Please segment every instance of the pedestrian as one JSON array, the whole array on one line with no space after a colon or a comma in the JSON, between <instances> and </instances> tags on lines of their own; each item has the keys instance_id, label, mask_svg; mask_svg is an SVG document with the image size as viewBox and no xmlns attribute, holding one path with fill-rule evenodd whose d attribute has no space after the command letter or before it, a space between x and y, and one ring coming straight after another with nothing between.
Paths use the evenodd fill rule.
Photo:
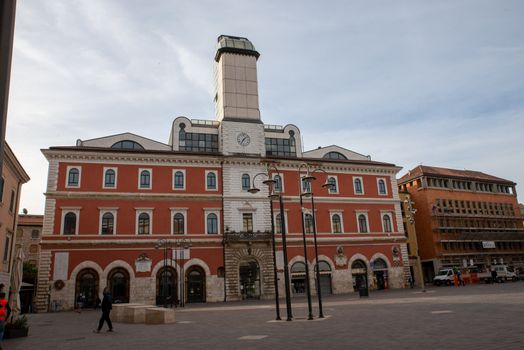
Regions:
<instances>
[{"instance_id":1,"label":"pedestrian","mask_svg":"<svg viewBox=\"0 0 524 350\"><path fill-rule=\"evenodd\" d=\"M3 339L5 324L11 313L11 309L9 305L8 301L5 297L5 292L0 292L0 350L2 349L1 344L1 340Z\"/></svg>"},{"instance_id":2,"label":"pedestrian","mask_svg":"<svg viewBox=\"0 0 524 350\"><path fill-rule=\"evenodd\" d=\"M462 278L462 274L460 270L457 270L457 276L458 282L458 286L465 286L464 282Z\"/></svg>"},{"instance_id":3,"label":"pedestrian","mask_svg":"<svg viewBox=\"0 0 524 350\"><path fill-rule=\"evenodd\" d=\"M77 298L76 303L76 310L74 310L78 313L81 313L81 310L83 306L83 300L82 293L80 293Z\"/></svg>"},{"instance_id":4,"label":"pedestrian","mask_svg":"<svg viewBox=\"0 0 524 350\"><path fill-rule=\"evenodd\" d=\"M492 283L496 283L497 281L497 272L494 267L493 267L491 271L491 275Z\"/></svg>"},{"instance_id":5,"label":"pedestrian","mask_svg":"<svg viewBox=\"0 0 524 350\"><path fill-rule=\"evenodd\" d=\"M408 278L408 282L410 286L411 289L415 288L414 287L414 281L412 276L410 275Z\"/></svg>"},{"instance_id":6,"label":"pedestrian","mask_svg":"<svg viewBox=\"0 0 524 350\"><path fill-rule=\"evenodd\" d=\"M97 330L93 332L99 333L103 327L104 321L107 322L108 328L109 326L108 332L113 332L113 328L112 323L110 319L110 313L112 309L112 295L106 287L103 292L103 297L101 305L102 313Z\"/></svg>"}]
</instances>

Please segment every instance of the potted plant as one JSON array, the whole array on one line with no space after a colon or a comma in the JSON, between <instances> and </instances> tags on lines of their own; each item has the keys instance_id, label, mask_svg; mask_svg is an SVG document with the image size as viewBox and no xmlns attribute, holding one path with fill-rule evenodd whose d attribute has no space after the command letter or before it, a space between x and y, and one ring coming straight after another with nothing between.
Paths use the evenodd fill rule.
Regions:
<instances>
[{"instance_id":1,"label":"potted plant","mask_svg":"<svg viewBox=\"0 0 524 350\"><path fill-rule=\"evenodd\" d=\"M27 317L24 315L15 318L11 318L11 321L6 323L4 333L4 338L11 338L24 337L28 335L28 331L29 329Z\"/></svg>"}]
</instances>

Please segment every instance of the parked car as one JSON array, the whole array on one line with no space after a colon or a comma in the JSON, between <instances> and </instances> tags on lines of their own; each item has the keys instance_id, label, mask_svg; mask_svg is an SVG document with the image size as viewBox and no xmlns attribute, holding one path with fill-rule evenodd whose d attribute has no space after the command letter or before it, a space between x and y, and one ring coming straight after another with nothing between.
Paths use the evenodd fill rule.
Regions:
<instances>
[{"instance_id":1,"label":"parked car","mask_svg":"<svg viewBox=\"0 0 524 350\"><path fill-rule=\"evenodd\" d=\"M434 277L433 282L434 285L437 286L443 285L447 285L449 286L453 284L454 278L454 272L452 268L445 268L447 269L443 269L439 270L438 274Z\"/></svg>"}]
</instances>

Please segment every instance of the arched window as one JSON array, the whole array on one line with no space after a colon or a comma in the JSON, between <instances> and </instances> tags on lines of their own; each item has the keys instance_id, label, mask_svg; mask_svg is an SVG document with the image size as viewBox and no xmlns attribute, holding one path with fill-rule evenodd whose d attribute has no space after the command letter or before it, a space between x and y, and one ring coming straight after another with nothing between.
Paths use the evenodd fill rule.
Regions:
<instances>
[{"instance_id":1,"label":"arched window","mask_svg":"<svg viewBox=\"0 0 524 350\"><path fill-rule=\"evenodd\" d=\"M310 193L311 191L311 183L303 178L305 177L303 175L301 178L302 189L302 193Z\"/></svg>"},{"instance_id":2,"label":"arched window","mask_svg":"<svg viewBox=\"0 0 524 350\"><path fill-rule=\"evenodd\" d=\"M218 234L218 218L216 214L212 213L209 213L207 217L207 234Z\"/></svg>"},{"instance_id":3,"label":"arched window","mask_svg":"<svg viewBox=\"0 0 524 350\"><path fill-rule=\"evenodd\" d=\"M250 189L250 178L249 174L243 174L241 180L242 178L242 190L245 191L246 191Z\"/></svg>"},{"instance_id":4,"label":"arched window","mask_svg":"<svg viewBox=\"0 0 524 350\"><path fill-rule=\"evenodd\" d=\"M216 174L212 172L209 172L207 175L207 180L206 178L207 184L207 189L216 189L217 187L216 178Z\"/></svg>"},{"instance_id":5,"label":"arched window","mask_svg":"<svg viewBox=\"0 0 524 350\"><path fill-rule=\"evenodd\" d=\"M140 188L150 188L151 184L151 176L149 171L147 170L142 170L140 174Z\"/></svg>"},{"instance_id":6,"label":"arched window","mask_svg":"<svg viewBox=\"0 0 524 350\"><path fill-rule=\"evenodd\" d=\"M78 300L78 298L81 294L85 299L84 307L94 307L96 304L96 300L98 296L99 282L99 278L98 274L95 270L88 268L83 269L77 274L75 286L75 299L73 300Z\"/></svg>"},{"instance_id":7,"label":"arched window","mask_svg":"<svg viewBox=\"0 0 524 350\"><path fill-rule=\"evenodd\" d=\"M305 273L306 267L305 263L300 261L294 263L291 268L291 273L294 274L294 273L299 274Z\"/></svg>"},{"instance_id":8,"label":"arched window","mask_svg":"<svg viewBox=\"0 0 524 350\"><path fill-rule=\"evenodd\" d=\"M337 188L337 182L335 178L333 177L329 177L327 183L330 184L330 187L328 187L329 192L332 193L336 193L338 191Z\"/></svg>"},{"instance_id":9,"label":"arched window","mask_svg":"<svg viewBox=\"0 0 524 350\"><path fill-rule=\"evenodd\" d=\"M273 180L275 181L274 186L274 191L277 192L282 192L282 180L281 176L277 174L277 175L274 176Z\"/></svg>"},{"instance_id":10,"label":"arched window","mask_svg":"<svg viewBox=\"0 0 524 350\"><path fill-rule=\"evenodd\" d=\"M102 217L101 230L101 234L113 234L114 232L114 215L109 212L105 212Z\"/></svg>"},{"instance_id":11,"label":"arched window","mask_svg":"<svg viewBox=\"0 0 524 350\"><path fill-rule=\"evenodd\" d=\"M355 180L354 178L354 187L355 193L360 194L364 193L363 192L362 187L362 182L360 178L356 178Z\"/></svg>"},{"instance_id":12,"label":"arched window","mask_svg":"<svg viewBox=\"0 0 524 350\"><path fill-rule=\"evenodd\" d=\"M358 217L359 232L364 233L368 232L366 216L364 214L360 214Z\"/></svg>"},{"instance_id":13,"label":"arched window","mask_svg":"<svg viewBox=\"0 0 524 350\"><path fill-rule=\"evenodd\" d=\"M331 266L325 261L321 260L318 262L319 272L330 272L331 270ZM316 270L316 265L315 267L315 272Z\"/></svg>"},{"instance_id":14,"label":"arched window","mask_svg":"<svg viewBox=\"0 0 524 350\"><path fill-rule=\"evenodd\" d=\"M116 181L116 174L114 170L112 169L108 169L105 171L104 180L104 187L111 187L109 188L115 187Z\"/></svg>"},{"instance_id":15,"label":"arched window","mask_svg":"<svg viewBox=\"0 0 524 350\"><path fill-rule=\"evenodd\" d=\"M342 154L338 152L333 151L328 153L323 156L324 159L341 160L347 160L347 157L346 157Z\"/></svg>"},{"instance_id":16,"label":"arched window","mask_svg":"<svg viewBox=\"0 0 524 350\"><path fill-rule=\"evenodd\" d=\"M183 214L179 213L176 213L173 217L173 233L176 234L184 234L185 232L184 218Z\"/></svg>"},{"instance_id":17,"label":"arched window","mask_svg":"<svg viewBox=\"0 0 524 350\"><path fill-rule=\"evenodd\" d=\"M305 225L305 229L306 233L313 233L313 216L310 214L305 214L304 217Z\"/></svg>"},{"instance_id":18,"label":"arched window","mask_svg":"<svg viewBox=\"0 0 524 350\"><path fill-rule=\"evenodd\" d=\"M140 150L144 150L144 147L138 143L134 141L128 140L125 140L114 143L111 147L112 148L123 149Z\"/></svg>"},{"instance_id":19,"label":"arched window","mask_svg":"<svg viewBox=\"0 0 524 350\"><path fill-rule=\"evenodd\" d=\"M64 235L72 235L76 234L76 220L77 222L76 214L72 212L68 212L64 217L63 232Z\"/></svg>"},{"instance_id":20,"label":"arched window","mask_svg":"<svg viewBox=\"0 0 524 350\"><path fill-rule=\"evenodd\" d=\"M332 219L333 234L334 233L341 233L342 231L341 223L341 219L339 214L333 214Z\"/></svg>"},{"instance_id":21,"label":"arched window","mask_svg":"<svg viewBox=\"0 0 524 350\"><path fill-rule=\"evenodd\" d=\"M384 216L383 214L383 224L384 232L392 232L392 226L391 219L389 215L385 214Z\"/></svg>"},{"instance_id":22,"label":"arched window","mask_svg":"<svg viewBox=\"0 0 524 350\"><path fill-rule=\"evenodd\" d=\"M176 171L174 177L174 188L179 189L183 189L184 187L184 175L182 171Z\"/></svg>"},{"instance_id":23,"label":"arched window","mask_svg":"<svg viewBox=\"0 0 524 350\"><path fill-rule=\"evenodd\" d=\"M68 186L74 187L78 187L79 185L79 173L80 175L79 169L75 168L71 168L69 171L68 176Z\"/></svg>"},{"instance_id":24,"label":"arched window","mask_svg":"<svg viewBox=\"0 0 524 350\"><path fill-rule=\"evenodd\" d=\"M150 217L148 213L140 213L138 219L138 234L150 234Z\"/></svg>"},{"instance_id":25,"label":"arched window","mask_svg":"<svg viewBox=\"0 0 524 350\"><path fill-rule=\"evenodd\" d=\"M384 180L382 179L380 179L379 181L378 179L379 194L384 195L387 193L386 190L386 185Z\"/></svg>"}]
</instances>

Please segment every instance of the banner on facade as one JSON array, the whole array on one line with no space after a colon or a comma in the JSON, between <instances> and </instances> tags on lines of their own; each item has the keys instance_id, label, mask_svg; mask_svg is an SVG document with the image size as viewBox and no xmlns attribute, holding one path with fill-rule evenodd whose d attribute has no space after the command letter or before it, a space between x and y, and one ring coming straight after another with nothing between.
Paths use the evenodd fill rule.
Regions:
<instances>
[{"instance_id":1,"label":"banner on facade","mask_svg":"<svg viewBox=\"0 0 524 350\"><path fill-rule=\"evenodd\" d=\"M484 249L495 249L496 247L495 242L493 241L482 241L482 245Z\"/></svg>"},{"instance_id":2,"label":"banner on facade","mask_svg":"<svg viewBox=\"0 0 524 350\"><path fill-rule=\"evenodd\" d=\"M180 259L185 260L189 260L190 258L190 250L189 248L187 249L173 249L172 252L172 259L176 260Z\"/></svg>"}]
</instances>

